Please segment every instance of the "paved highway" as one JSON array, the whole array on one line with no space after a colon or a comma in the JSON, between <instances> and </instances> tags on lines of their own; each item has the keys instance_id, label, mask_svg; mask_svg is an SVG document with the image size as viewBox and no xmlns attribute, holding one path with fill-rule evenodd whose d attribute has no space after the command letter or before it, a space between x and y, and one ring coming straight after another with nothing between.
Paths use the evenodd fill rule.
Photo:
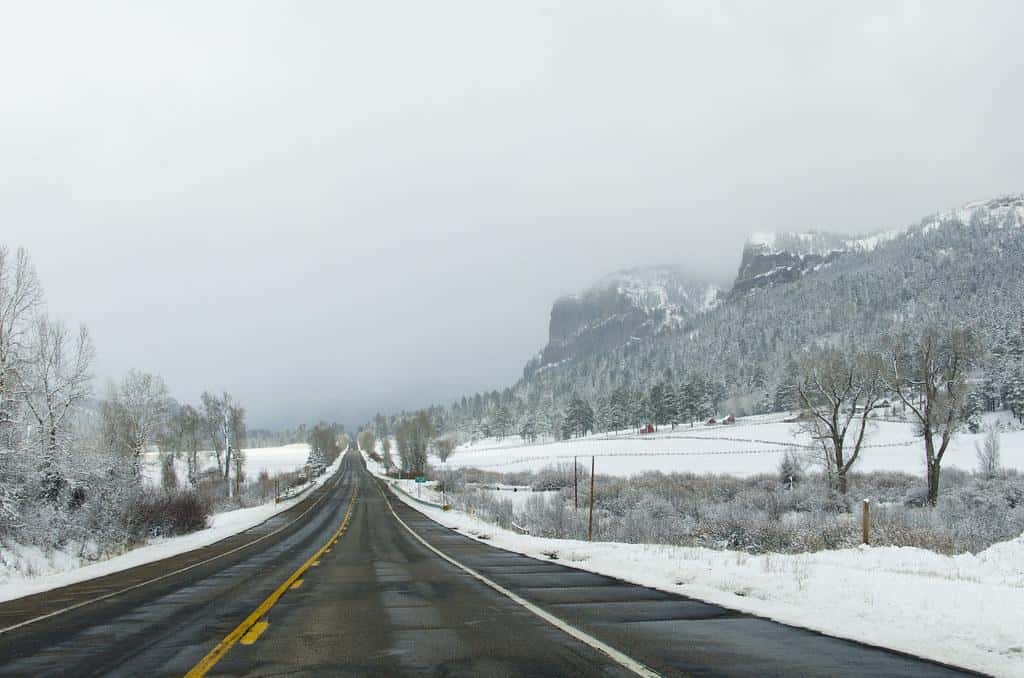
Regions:
<instances>
[{"instance_id":1,"label":"paved highway","mask_svg":"<svg viewBox=\"0 0 1024 678\"><path fill-rule=\"evenodd\" d=\"M890 652L789 627L678 596L502 551L438 525L384 492L356 454L349 453L336 477L297 507L248 532L198 551L72 587L0 604L0 675L226 676L591 676L955 676L963 672Z\"/></svg>"}]
</instances>

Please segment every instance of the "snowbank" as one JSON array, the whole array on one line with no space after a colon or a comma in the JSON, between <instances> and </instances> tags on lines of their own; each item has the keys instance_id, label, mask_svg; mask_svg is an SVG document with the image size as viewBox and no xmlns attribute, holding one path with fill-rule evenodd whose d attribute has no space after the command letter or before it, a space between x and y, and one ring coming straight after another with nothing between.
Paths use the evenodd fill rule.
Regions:
<instances>
[{"instance_id":1,"label":"snowbank","mask_svg":"<svg viewBox=\"0 0 1024 678\"><path fill-rule=\"evenodd\" d=\"M306 496L304 492L278 504L272 503L214 514L208 528L177 537L152 539L148 544L133 549L121 555L97 562L86 561L73 554L62 551L55 551L48 554L36 547L20 545L0 545L0 602L61 587L117 572L203 547L249 529L294 506ZM310 486L315 488L330 479L338 469L343 458L344 453ZM16 563L20 566L16 569L12 566ZM27 568L32 574L26 575Z\"/></svg>"},{"instance_id":2,"label":"snowbank","mask_svg":"<svg viewBox=\"0 0 1024 678\"><path fill-rule=\"evenodd\" d=\"M995 545L978 555L944 556L917 548L862 548L794 555L761 555L697 548L548 539L522 535L483 522L460 511L441 511L398 496L406 503L441 524L471 535L487 535L489 544L543 560L553 552L563 564L690 597L794 625L1001 676L1024 676L1024 537Z\"/></svg>"}]
</instances>

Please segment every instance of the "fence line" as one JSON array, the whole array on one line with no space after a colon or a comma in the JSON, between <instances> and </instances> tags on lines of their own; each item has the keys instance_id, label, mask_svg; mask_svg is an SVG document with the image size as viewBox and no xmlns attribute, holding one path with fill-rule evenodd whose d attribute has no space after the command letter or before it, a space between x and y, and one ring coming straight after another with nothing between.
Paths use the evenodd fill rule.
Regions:
<instances>
[{"instance_id":1,"label":"fence line","mask_svg":"<svg viewBox=\"0 0 1024 678\"><path fill-rule=\"evenodd\" d=\"M816 445L802 445L794 443L783 443L775 441L770 444L777 446L770 449L757 449L706 451L650 451L628 452L576 452L537 456L522 456L490 463L465 465L469 468L485 469L506 467L529 462L543 461L566 460L582 456L609 458L626 457L669 457L777 454L793 451L815 451L820 448ZM917 440L905 440L889 443L863 444L860 449L872 449L906 447L914 444Z\"/></svg>"},{"instance_id":2,"label":"fence line","mask_svg":"<svg viewBox=\"0 0 1024 678\"><path fill-rule=\"evenodd\" d=\"M597 442L638 441L655 443L665 440L691 440L743 442L772 445L788 448L795 444L779 441L713 435L714 431L732 430L784 423L795 424L799 423L788 419L780 419L747 423L717 424L715 429L703 424L699 431L706 431L711 435L676 433L671 430L649 434L638 434L631 431L622 435L606 432L583 437L560 440L547 440L532 443L526 442L507 446L497 445L473 448L457 448L457 452L461 456L511 450L569 444L574 445ZM880 418L875 421L885 421L889 423L906 423L905 420ZM804 445L809 449L816 446ZM684 431L686 425L680 425Z\"/></svg>"}]
</instances>

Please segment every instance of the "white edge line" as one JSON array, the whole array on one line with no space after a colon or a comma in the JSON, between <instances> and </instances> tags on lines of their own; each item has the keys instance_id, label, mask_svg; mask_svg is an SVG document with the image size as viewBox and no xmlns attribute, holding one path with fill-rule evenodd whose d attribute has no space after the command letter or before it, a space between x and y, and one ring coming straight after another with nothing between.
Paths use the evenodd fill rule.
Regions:
<instances>
[{"instance_id":1,"label":"white edge line","mask_svg":"<svg viewBox=\"0 0 1024 678\"><path fill-rule=\"evenodd\" d=\"M225 552L193 564L119 590L77 603L24 621L17 624L0 629L0 635L4 634L47 619L108 599L115 597L210 563L254 545L277 534L289 528L300 520L325 499L328 493L325 493L292 521L272 532ZM253 529L265 523L280 514L276 514L247 529ZM142 567L159 561L142 564L136 567ZM84 580L75 584L87 582L92 580ZM334 484L340 482L340 475ZM167 556L171 558L177 556Z\"/></svg>"},{"instance_id":2,"label":"white edge line","mask_svg":"<svg viewBox=\"0 0 1024 678\"><path fill-rule=\"evenodd\" d=\"M623 667L637 675L647 678L659 678L659 674L653 671L640 662L595 638L516 594L444 553L429 543L399 517L382 488L377 485L395 519L415 538L427 548L437 555L503 595L507 597L550 624L583 643L607 655Z\"/></svg>"}]
</instances>

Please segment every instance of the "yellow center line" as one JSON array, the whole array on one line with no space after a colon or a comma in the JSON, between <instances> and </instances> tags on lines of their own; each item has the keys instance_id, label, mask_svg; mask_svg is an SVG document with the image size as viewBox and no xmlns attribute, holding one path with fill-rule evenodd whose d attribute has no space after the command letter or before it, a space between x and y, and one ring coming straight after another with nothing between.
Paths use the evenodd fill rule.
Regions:
<instances>
[{"instance_id":1,"label":"yellow center line","mask_svg":"<svg viewBox=\"0 0 1024 678\"><path fill-rule=\"evenodd\" d=\"M252 645L266 629L270 625L266 620L258 622L241 637L240 642L243 645Z\"/></svg>"},{"instance_id":2,"label":"yellow center line","mask_svg":"<svg viewBox=\"0 0 1024 678\"><path fill-rule=\"evenodd\" d=\"M252 644L269 625L263 618L289 588L301 580L302 575L312 566L317 564L332 540L337 540L347 528L353 512L358 491L358 487L354 489L345 515L341 524L332 536L304 563L294 572L241 623L226 636L198 663L186 674L186 678L200 678L206 675L240 639L245 644ZM259 625L263 625L257 632L256 627ZM245 643L244 635L250 640Z\"/></svg>"}]
</instances>

